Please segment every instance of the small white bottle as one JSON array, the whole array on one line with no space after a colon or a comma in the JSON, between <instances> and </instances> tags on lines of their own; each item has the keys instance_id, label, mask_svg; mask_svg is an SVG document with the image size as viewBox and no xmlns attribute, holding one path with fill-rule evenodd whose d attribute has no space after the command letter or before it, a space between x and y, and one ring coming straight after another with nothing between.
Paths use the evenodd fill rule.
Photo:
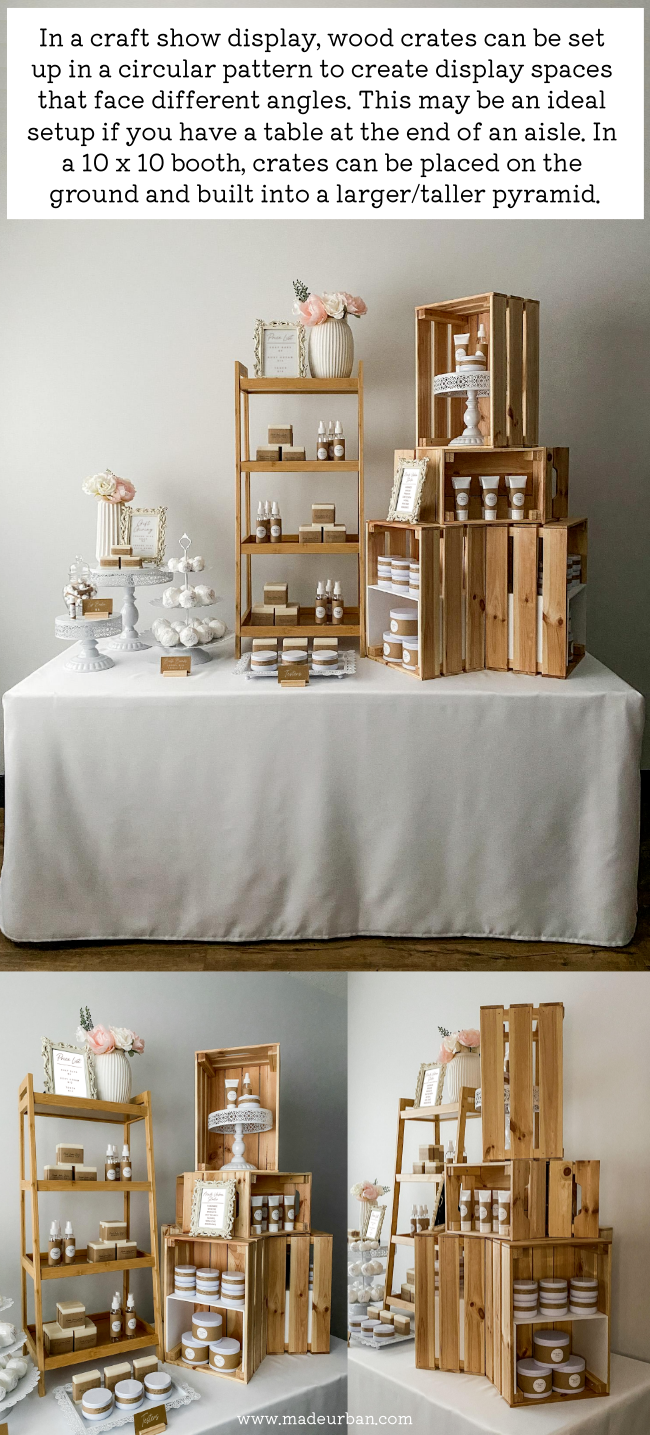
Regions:
<instances>
[{"instance_id":1,"label":"small white bottle","mask_svg":"<svg viewBox=\"0 0 650 1435\"><path fill-rule=\"evenodd\" d=\"M327 610L324 583L320 580L317 585L315 608L315 623L319 625L327 624Z\"/></svg>"},{"instance_id":2,"label":"small white bottle","mask_svg":"<svg viewBox=\"0 0 650 1435\"><path fill-rule=\"evenodd\" d=\"M327 460L328 456L327 441L324 423L321 419L318 426L317 445L317 460L322 461Z\"/></svg>"},{"instance_id":3,"label":"small white bottle","mask_svg":"<svg viewBox=\"0 0 650 1435\"><path fill-rule=\"evenodd\" d=\"M328 426L327 443L327 456L329 461L333 461L334 455L334 425L331 419Z\"/></svg>"},{"instance_id":4,"label":"small white bottle","mask_svg":"<svg viewBox=\"0 0 650 1435\"><path fill-rule=\"evenodd\" d=\"M344 605L340 581L337 580L334 585L332 604L332 615L331 620L333 624L341 624L344 620Z\"/></svg>"},{"instance_id":5,"label":"small white bottle","mask_svg":"<svg viewBox=\"0 0 650 1435\"><path fill-rule=\"evenodd\" d=\"M133 1293L128 1293L125 1317L125 1334L130 1337L135 1337L137 1328L137 1318L135 1306L135 1299Z\"/></svg>"},{"instance_id":6,"label":"small white bottle","mask_svg":"<svg viewBox=\"0 0 650 1435\"><path fill-rule=\"evenodd\" d=\"M256 543L266 542L268 539L268 529L265 516L264 504L260 499L258 506L256 525Z\"/></svg>"},{"instance_id":7,"label":"small white bottle","mask_svg":"<svg viewBox=\"0 0 650 1435\"><path fill-rule=\"evenodd\" d=\"M121 1308L119 1292L116 1292L112 1301L110 1315L110 1335L113 1342L118 1341L122 1338L123 1332L123 1320Z\"/></svg>"},{"instance_id":8,"label":"small white bottle","mask_svg":"<svg viewBox=\"0 0 650 1435\"><path fill-rule=\"evenodd\" d=\"M64 1245L64 1263L69 1264L74 1263L76 1255L76 1242L71 1221L68 1220L65 1225L63 1247Z\"/></svg>"},{"instance_id":9,"label":"small white bottle","mask_svg":"<svg viewBox=\"0 0 650 1435\"><path fill-rule=\"evenodd\" d=\"M132 1177L132 1171L129 1144L124 1144L122 1150L120 1165L120 1179L123 1181L131 1181Z\"/></svg>"},{"instance_id":10,"label":"small white bottle","mask_svg":"<svg viewBox=\"0 0 650 1435\"><path fill-rule=\"evenodd\" d=\"M452 1140L450 1140L447 1147L445 1151L445 1163L454 1163L455 1159L455 1152L454 1145Z\"/></svg>"},{"instance_id":11,"label":"small white bottle","mask_svg":"<svg viewBox=\"0 0 650 1435\"><path fill-rule=\"evenodd\" d=\"M326 583L325 595L326 597L326 614L327 622L332 622L332 580L328 579Z\"/></svg>"},{"instance_id":12,"label":"small white bottle","mask_svg":"<svg viewBox=\"0 0 650 1435\"><path fill-rule=\"evenodd\" d=\"M335 461L345 461L345 439L340 421L337 420L335 426L333 456Z\"/></svg>"},{"instance_id":13,"label":"small white bottle","mask_svg":"<svg viewBox=\"0 0 650 1435\"><path fill-rule=\"evenodd\" d=\"M272 505L270 525L270 534L271 542L276 543L281 542L282 536L282 521L278 501L274 500Z\"/></svg>"},{"instance_id":14,"label":"small white bottle","mask_svg":"<svg viewBox=\"0 0 650 1435\"><path fill-rule=\"evenodd\" d=\"M105 1181L119 1181L120 1168L115 1145L109 1143L107 1147L105 1163Z\"/></svg>"},{"instance_id":15,"label":"small white bottle","mask_svg":"<svg viewBox=\"0 0 650 1435\"><path fill-rule=\"evenodd\" d=\"M51 1223L48 1253L48 1266L54 1266L61 1265L61 1261L63 1246L60 1223L56 1220Z\"/></svg>"}]
</instances>

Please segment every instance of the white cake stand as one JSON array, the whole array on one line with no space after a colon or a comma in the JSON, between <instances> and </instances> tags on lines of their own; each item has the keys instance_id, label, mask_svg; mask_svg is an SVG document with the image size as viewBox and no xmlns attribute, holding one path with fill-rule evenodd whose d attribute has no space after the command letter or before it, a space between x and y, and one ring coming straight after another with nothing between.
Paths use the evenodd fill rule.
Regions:
<instances>
[{"instance_id":1,"label":"white cake stand","mask_svg":"<svg viewBox=\"0 0 650 1435\"><path fill-rule=\"evenodd\" d=\"M91 569L92 578L99 585L107 587L122 587L124 591L124 601L121 611L121 634L112 645L114 649L124 652L141 651L151 646L138 635L136 628L139 616L134 597L134 587L146 587L173 582L173 574L166 570L153 565L137 569L106 569L95 567Z\"/></svg>"},{"instance_id":2,"label":"white cake stand","mask_svg":"<svg viewBox=\"0 0 650 1435\"><path fill-rule=\"evenodd\" d=\"M103 671L114 666L113 660L106 654L98 652L97 641L120 633L122 622L120 615L94 621L89 619L71 619L67 616L60 615L55 618L55 636L62 641L73 642L80 641L81 649L73 651L64 665L66 670L84 673Z\"/></svg>"},{"instance_id":3,"label":"white cake stand","mask_svg":"<svg viewBox=\"0 0 650 1435\"><path fill-rule=\"evenodd\" d=\"M463 434L452 440L449 446L484 445L484 439L478 427L480 417L478 399L490 395L490 372L485 370L472 372L465 370L457 373L440 374L434 377L433 386L434 395L441 396L452 394L465 393L467 397L467 404L464 415L465 428Z\"/></svg>"},{"instance_id":4,"label":"white cake stand","mask_svg":"<svg viewBox=\"0 0 650 1435\"><path fill-rule=\"evenodd\" d=\"M226 1134L234 1134L231 1162L225 1164L221 1169L248 1170L258 1170L255 1166L244 1159L244 1136L271 1130L273 1125L273 1114L270 1110L255 1106L249 1107L232 1105L231 1107L210 1113L208 1117L208 1129Z\"/></svg>"},{"instance_id":5,"label":"white cake stand","mask_svg":"<svg viewBox=\"0 0 650 1435\"><path fill-rule=\"evenodd\" d=\"M170 654L181 652L185 654L190 653L199 666L209 662L215 645L224 641L231 635L227 629L221 638L212 640L210 644L196 645L186 648L181 643L173 648L167 648L152 635L153 640L163 653ZM171 622L172 617L178 619L186 616L189 624L191 614L206 612L224 600L219 596L209 603L184 607L179 606L172 608L167 607L161 599L154 599L151 606L160 607Z\"/></svg>"}]
</instances>

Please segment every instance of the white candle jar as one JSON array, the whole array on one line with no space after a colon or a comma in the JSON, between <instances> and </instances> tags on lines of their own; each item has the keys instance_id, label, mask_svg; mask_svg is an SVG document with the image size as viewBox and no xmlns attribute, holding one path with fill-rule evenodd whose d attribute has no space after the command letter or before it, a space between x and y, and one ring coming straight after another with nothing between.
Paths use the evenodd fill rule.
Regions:
<instances>
[{"instance_id":1,"label":"white candle jar","mask_svg":"<svg viewBox=\"0 0 650 1435\"><path fill-rule=\"evenodd\" d=\"M580 1394L585 1389L585 1376L586 1362L584 1358L578 1355L572 1354L569 1359L559 1365L555 1365L552 1372L552 1386L554 1392L568 1396Z\"/></svg>"},{"instance_id":2,"label":"white candle jar","mask_svg":"<svg viewBox=\"0 0 650 1435\"><path fill-rule=\"evenodd\" d=\"M395 608L390 610L389 621L389 627L392 634L399 637L418 637L418 623L417 610L413 608Z\"/></svg>"},{"instance_id":3,"label":"white candle jar","mask_svg":"<svg viewBox=\"0 0 650 1435\"><path fill-rule=\"evenodd\" d=\"M401 665L403 656L402 647L402 639L389 632L384 632L383 637L383 655L387 662L393 663Z\"/></svg>"},{"instance_id":4,"label":"white candle jar","mask_svg":"<svg viewBox=\"0 0 650 1435\"><path fill-rule=\"evenodd\" d=\"M417 670L419 661L419 641L417 637L408 637L402 639L402 661L404 666L412 669Z\"/></svg>"},{"instance_id":5,"label":"white candle jar","mask_svg":"<svg viewBox=\"0 0 650 1435\"><path fill-rule=\"evenodd\" d=\"M548 1398L552 1391L553 1381L552 1371L546 1366L535 1359L525 1358L517 1361L517 1381L518 1387L526 1400L543 1400Z\"/></svg>"},{"instance_id":6,"label":"white candle jar","mask_svg":"<svg viewBox=\"0 0 650 1435\"><path fill-rule=\"evenodd\" d=\"M535 1359L552 1367L566 1361L571 1353L571 1335L567 1332L556 1330L542 1329L533 1331L533 1354Z\"/></svg>"}]
</instances>

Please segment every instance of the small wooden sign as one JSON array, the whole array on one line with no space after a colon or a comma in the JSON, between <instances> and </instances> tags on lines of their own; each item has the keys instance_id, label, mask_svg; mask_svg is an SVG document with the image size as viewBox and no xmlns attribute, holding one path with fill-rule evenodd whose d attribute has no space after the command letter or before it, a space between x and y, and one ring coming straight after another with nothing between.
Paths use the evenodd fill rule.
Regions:
<instances>
[{"instance_id":1,"label":"small wooden sign","mask_svg":"<svg viewBox=\"0 0 650 1435\"><path fill-rule=\"evenodd\" d=\"M167 1413L165 1405L159 1405L133 1414L135 1435L140 1435L140 1432L147 1432L147 1435L156 1435L167 1430Z\"/></svg>"},{"instance_id":2,"label":"small wooden sign","mask_svg":"<svg viewBox=\"0 0 650 1435\"><path fill-rule=\"evenodd\" d=\"M8 1426L6 1422L0 1425L0 1435L8 1435Z\"/></svg>"},{"instance_id":3,"label":"small wooden sign","mask_svg":"<svg viewBox=\"0 0 650 1435\"><path fill-rule=\"evenodd\" d=\"M160 671L163 676L189 677L191 670L191 654L161 656L160 664Z\"/></svg>"},{"instance_id":4,"label":"small wooden sign","mask_svg":"<svg viewBox=\"0 0 650 1435\"><path fill-rule=\"evenodd\" d=\"M113 598L86 598L82 600L82 612L84 617L110 617L113 613Z\"/></svg>"},{"instance_id":5,"label":"small wooden sign","mask_svg":"<svg viewBox=\"0 0 650 1435\"><path fill-rule=\"evenodd\" d=\"M301 663L282 662L278 666L278 682L282 685L300 686L303 687L308 685L309 681L308 665Z\"/></svg>"}]
</instances>

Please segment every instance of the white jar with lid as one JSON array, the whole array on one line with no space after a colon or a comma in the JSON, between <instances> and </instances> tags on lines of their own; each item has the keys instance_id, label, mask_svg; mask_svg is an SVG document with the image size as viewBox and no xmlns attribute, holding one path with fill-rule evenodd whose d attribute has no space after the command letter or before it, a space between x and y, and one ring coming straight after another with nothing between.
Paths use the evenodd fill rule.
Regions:
<instances>
[{"instance_id":1,"label":"white jar with lid","mask_svg":"<svg viewBox=\"0 0 650 1435\"><path fill-rule=\"evenodd\" d=\"M402 640L402 661L404 666L417 671L419 664L419 642L418 637L404 637Z\"/></svg>"},{"instance_id":2,"label":"white jar with lid","mask_svg":"<svg viewBox=\"0 0 650 1435\"><path fill-rule=\"evenodd\" d=\"M205 1340L200 1342L195 1339L192 1331L187 1331L182 1335L181 1344L182 1356L184 1363L194 1366L197 1365L203 1365L208 1363L208 1342Z\"/></svg>"},{"instance_id":3,"label":"white jar with lid","mask_svg":"<svg viewBox=\"0 0 650 1435\"><path fill-rule=\"evenodd\" d=\"M241 1364L241 1346L239 1341L233 1338L226 1337L210 1344L209 1353L209 1362L212 1367L219 1370L234 1370Z\"/></svg>"},{"instance_id":4,"label":"white jar with lid","mask_svg":"<svg viewBox=\"0 0 650 1435\"><path fill-rule=\"evenodd\" d=\"M192 1319L192 1335L195 1341L201 1344L210 1342L221 1338L223 1325L223 1318L218 1312L200 1311L194 1313Z\"/></svg>"},{"instance_id":5,"label":"white jar with lid","mask_svg":"<svg viewBox=\"0 0 650 1435\"><path fill-rule=\"evenodd\" d=\"M545 1400L552 1393L553 1383L552 1369L532 1358L524 1358L517 1361L517 1382L518 1388L527 1400Z\"/></svg>"},{"instance_id":6,"label":"white jar with lid","mask_svg":"<svg viewBox=\"0 0 650 1435\"><path fill-rule=\"evenodd\" d=\"M418 631L418 625L417 608L394 608L390 610L389 625L390 631L398 637L417 637Z\"/></svg>"},{"instance_id":7,"label":"white jar with lid","mask_svg":"<svg viewBox=\"0 0 650 1435\"><path fill-rule=\"evenodd\" d=\"M94 1387L83 1393L81 1404L82 1414L87 1421L99 1421L105 1419L113 1407L114 1399L112 1390L102 1387Z\"/></svg>"},{"instance_id":8,"label":"white jar with lid","mask_svg":"<svg viewBox=\"0 0 650 1435\"><path fill-rule=\"evenodd\" d=\"M389 631L383 633L383 656L387 662L401 665L403 656L402 647L402 639Z\"/></svg>"},{"instance_id":9,"label":"white jar with lid","mask_svg":"<svg viewBox=\"0 0 650 1435\"><path fill-rule=\"evenodd\" d=\"M569 1333L560 1330L540 1329L533 1330L533 1354L535 1359L551 1366L560 1364L567 1360L571 1352L571 1337Z\"/></svg>"},{"instance_id":10,"label":"white jar with lid","mask_svg":"<svg viewBox=\"0 0 650 1435\"><path fill-rule=\"evenodd\" d=\"M163 1400L171 1394L172 1390L172 1381L170 1376L164 1371L157 1371L145 1375L144 1380L144 1389L146 1398L152 1401L158 1401Z\"/></svg>"},{"instance_id":11,"label":"white jar with lid","mask_svg":"<svg viewBox=\"0 0 650 1435\"><path fill-rule=\"evenodd\" d=\"M553 1367L552 1375L553 1391L568 1396L580 1394L585 1389L585 1376L586 1362L584 1358L578 1355L572 1354L566 1361Z\"/></svg>"}]
</instances>

